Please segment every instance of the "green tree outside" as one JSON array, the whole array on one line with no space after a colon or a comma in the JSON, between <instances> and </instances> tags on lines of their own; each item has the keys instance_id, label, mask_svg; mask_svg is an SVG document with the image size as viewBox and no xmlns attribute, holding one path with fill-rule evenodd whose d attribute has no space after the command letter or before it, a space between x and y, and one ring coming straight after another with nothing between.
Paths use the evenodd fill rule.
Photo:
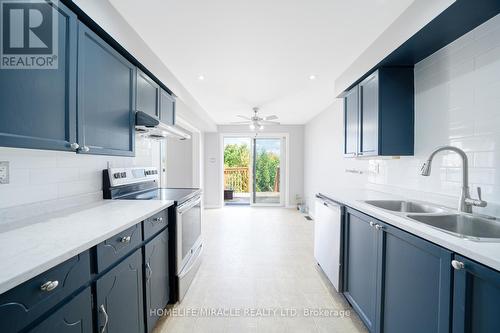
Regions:
<instances>
[{"instance_id":1,"label":"green tree outside","mask_svg":"<svg viewBox=\"0 0 500 333\"><path fill-rule=\"evenodd\" d=\"M255 164L256 188L256 192L273 192L275 184L280 179L276 179L278 169L280 165L280 157L275 153L264 150L259 150L257 153ZM250 167L250 149L248 145L244 144L227 144L224 149L224 165L226 168L241 167ZM248 174L234 174L230 177L239 177L242 179L230 179L230 183L242 184L243 188L231 188L238 192L247 192Z\"/></svg>"}]
</instances>

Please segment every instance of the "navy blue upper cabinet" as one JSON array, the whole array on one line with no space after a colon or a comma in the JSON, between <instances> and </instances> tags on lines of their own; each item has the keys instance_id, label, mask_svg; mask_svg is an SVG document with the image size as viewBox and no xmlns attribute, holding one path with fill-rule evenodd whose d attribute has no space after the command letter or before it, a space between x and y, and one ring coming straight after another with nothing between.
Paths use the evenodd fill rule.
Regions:
<instances>
[{"instance_id":1,"label":"navy blue upper cabinet","mask_svg":"<svg viewBox=\"0 0 500 333\"><path fill-rule=\"evenodd\" d=\"M146 331L151 332L160 316L161 312L157 310L165 308L169 301L169 287L168 242L168 229L166 229L144 246L144 267L145 271L144 284L145 303Z\"/></svg>"},{"instance_id":2,"label":"navy blue upper cabinet","mask_svg":"<svg viewBox=\"0 0 500 333\"><path fill-rule=\"evenodd\" d=\"M143 284L142 256L140 248L96 281L96 294L98 317L98 331L108 333L119 333L130 332L139 333L144 332Z\"/></svg>"},{"instance_id":3,"label":"navy blue upper cabinet","mask_svg":"<svg viewBox=\"0 0 500 333\"><path fill-rule=\"evenodd\" d=\"M356 211L348 209L346 216L344 254L344 294L349 302L360 316L360 317L370 331L375 333L377 325L377 296L378 262L379 234L370 224L373 220L367 216Z\"/></svg>"},{"instance_id":4,"label":"navy blue upper cabinet","mask_svg":"<svg viewBox=\"0 0 500 333\"><path fill-rule=\"evenodd\" d=\"M383 228L381 272L382 280L380 291L381 297L380 332L391 333L405 332L410 333L433 332L446 333L450 332L451 274L451 252L433 244L388 225L378 222Z\"/></svg>"},{"instance_id":5,"label":"navy blue upper cabinet","mask_svg":"<svg viewBox=\"0 0 500 333\"><path fill-rule=\"evenodd\" d=\"M80 22L78 27L79 31L78 46L78 106L77 110L78 124L78 142L81 146L79 152L85 153L128 156L134 156L135 99L136 79L136 68L115 50L88 28Z\"/></svg>"},{"instance_id":6,"label":"navy blue upper cabinet","mask_svg":"<svg viewBox=\"0 0 500 333\"><path fill-rule=\"evenodd\" d=\"M453 333L479 333L500 332L500 317L499 313L500 305L500 272L493 270L463 257L455 255L455 265L457 268L454 272L453 322Z\"/></svg>"},{"instance_id":7,"label":"navy blue upper cabinet","mask_svg":"<svg viewBox=\"0 0 500 333\"><path fill-rule=\"evenodd\" d=\"M162 122L171 125L175 125L175 119L176 115L175 108L175 98L164 90L162 88L161 92L160 103L160 118Z\"/></svg>"},{"instance_id":8,"label":"navy blue upper cabinet","mask_svg":"<svg viewBox=\"0 0 500 333\"><path fill-rule=\"evenodd\" d=\"M151 78L141 71L137 69L137 111L141 111L149 114L158 118L159 114L159 103L160 89L159 85L154 82Z\"/></svg>"},{"instance_id":9,"label":"navy blue upper cabinet","mask_svg":"<svg viewBox=\"0 0 500 333\"><path fill-rule=\"evenodd\" d=\"M358 142L359 136L358 132L359 126L359 104L358 87L356 86L348 92L344 99L345 100L344 107L344 132L345 140L344 151L344 155L349 157L356 156L358 151Z\"/></svg>"},{"instance_id":10,"label":"navy blue upper cabinet","mask_svg":"<svg viewBox=\"0 0 500 333\"><path fill-rule=\"evenodd\" d=\"M359 84L359 96L360 100L359 105L359 113L360 119L359 132L360 136L359 140L360 144L358 153L361 155L376 155L378 152L378 133L379 129L377 124L379 123L379 83L378 72L376 72Z\"/></svg>"},{"instance_id":11,"label":"navy blue upper cabinet","mask_svg":"<svg viewBox=\"0 0 500 333\"><path fill-rule=\"evenodd\" d=\"M414 154L414 96L413 67L383 68L377 70L344 95L345 139L344 151L346 156L397 156ZM355 137L357 141L357 150L353 152ZM357 104L355 100L357 95ZM357 118L355 114L357 110Z\"/></svg>"},{"instance_id":12,"label":"navy blue upper cabinet","mask_svg":"<svg viewBox=\"0 0 500 333\"><path fill-rule=\"evenodd\" d=\"M43 149L64 150L71 150L71 143L76 143L76 101L77 43L77 23L76 16L59 2L45 5L54 7L54 16L58 21L58 31L55 35L58 39L57 69L0 69L0 146Z\"/></svg>"}]
</instances>

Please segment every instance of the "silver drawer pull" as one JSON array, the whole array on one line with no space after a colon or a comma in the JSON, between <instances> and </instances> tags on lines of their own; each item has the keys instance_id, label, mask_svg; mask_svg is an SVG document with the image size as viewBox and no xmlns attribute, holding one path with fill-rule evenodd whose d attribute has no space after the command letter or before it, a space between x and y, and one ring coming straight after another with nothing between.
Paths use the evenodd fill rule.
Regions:
<instances>
[{"instance_id":1,"label":"silver drawer pull","mask_svg":"<svg viewBox=\"0 0 500 333\"><path fill-rule=\"evenodd\" d=\"M152 275L152 270L149 262L147 263L146 264L146 281L149 281Z\"/></svg>"},{"instance_id":2,"label":"silver drawer pull","mask_svg":"<svg viewBox=\"0 0 500 333\"><path fill-rule=\"evenodd\" d=\"M154 222L161 223L163 220L163 218L161 217L157 217L153 219Z\"/></svg>"},{"instance_id":3,"label":"silver drawer pull","mask_svg":"<svg viewBox=\"0 0 500 333\"><path fill-rule=\"evenodd\" d=\"M101 304L99 308L102 313L103 313L105 320L104 324L101 329L100 332L100 333L104 333L106 330L109 319L108 315L105 308L103 304Z\"/></svg>"},{"instance_id":4,"label":"silver drawer pull","mask_svg":"<svg viewBox=\"0 0 500 333\"><path fill-rule=\"evenodd\" d=\"M371 227L375 227L377 225L372 221L370 221L369 224Z\"/></svg>"},{"instance_id":5,"label":"silver drawer pull","mask_svg":"<svg viewBox=\"0 0 500 333\"><path fill-rule=\"evenodd\" d=\"M375 225L376 230L383 230L384 228L382 225L376 224Z\"/></svg>"},{"instance_id":6,"label":"silver drawer pull","mask_svg":"<svg viewBox=\"0 0 500 333\"><path fill-rule=\"evenodd\" d=\"M452 260L451 263L452 267L456 270L460 270L464 268L464 263L456 260Z\"/></svg>"},{"instance_id":7,"label":"silver drawer pull","mask_svg":"<svg viewBox=\"0 0 500 333\"><path fill-rule=\"evenodd\" d=\"M125 236L121 238L120 242L123 243L129 243L131 240L131 236Z\"/></svg>"},{"instance_id":8,"label":"silver drawer pull","mask_svg":"<svg viewBox=\"0 0 500 333\"><path fill-rule=\"evenodd\" d=\"M41 285L40 290L45 292L49 292L55 289L59 284L60 283L56 280L54 281L48 281Z\"/></svg>"}]
</instances>

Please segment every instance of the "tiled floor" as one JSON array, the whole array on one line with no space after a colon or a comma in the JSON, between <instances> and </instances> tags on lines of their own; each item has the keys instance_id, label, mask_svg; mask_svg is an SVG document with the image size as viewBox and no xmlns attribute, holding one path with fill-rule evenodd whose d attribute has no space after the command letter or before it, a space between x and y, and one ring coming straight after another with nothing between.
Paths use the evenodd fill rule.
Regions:
<instances>
[{"instance_id":1,"label":"tiled floor","mask_svg":"<svg viewBox=\"0 0 500 333\"><path fill-rule=\"evenodd\" d=\"M162 332L260 332L367 332L356 315L340 295L331 295L317 269L313 254L313 222L307 220L295 210L278 208L233 207L205 211L204 230L205 247L203 263L191 287L183 301L172 309L172 314L161 319L155 333ZM188 314L192 311L214 311L214 315L204 315ZM326 312L327 315L310 316L313 310Z\"/></svg>"}]
</instances>

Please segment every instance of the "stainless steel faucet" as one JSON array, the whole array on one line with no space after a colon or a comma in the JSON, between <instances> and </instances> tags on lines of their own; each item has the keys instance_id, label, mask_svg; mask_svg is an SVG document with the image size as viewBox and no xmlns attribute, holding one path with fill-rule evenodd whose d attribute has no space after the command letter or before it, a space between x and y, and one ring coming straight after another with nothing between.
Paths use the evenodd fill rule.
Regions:
<instances>
[{"instance_id":1,"label":"stainless steel faucet","mask_svg":"<svg viewBox=\"0 0 500 333\"><path fill-rule=\"evenodd\" d=\"M456 153L461 157L462 161L462 186L461 193L459 201L458 210L462 212L468 213L472 213L472 206L487 207L487 202L482 200L480 187L477 188L478 195L478 199L474 199L470 197L469 185L469 181L468 158L466 154L463 150L456 147L450 146L443 146L439 147L433 151L426 162L422 166L420 172L422 176L429 176L431 173L431 169L432 161L436 154L442 151L452 151Z\"/></svg>"}]
</instances>

